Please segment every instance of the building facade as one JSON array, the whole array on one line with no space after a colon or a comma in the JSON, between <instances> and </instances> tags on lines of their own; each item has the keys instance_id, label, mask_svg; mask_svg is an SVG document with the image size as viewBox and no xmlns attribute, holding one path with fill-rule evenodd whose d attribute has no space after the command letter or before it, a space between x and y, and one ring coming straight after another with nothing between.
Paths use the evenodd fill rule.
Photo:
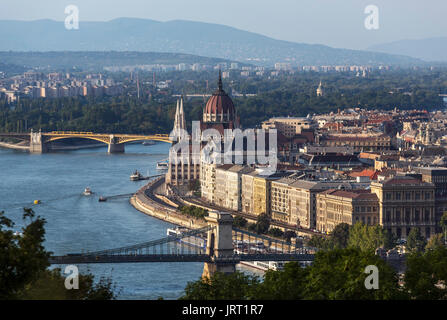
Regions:
<instances>
[{"instance_id":1,"label":"building facade","mask_svg":"<svg viewBox=\"0 0 447 320\"><path fill-rule=\"evenodd\" d=\"M406 238L412 228L419 228L421 232L426 238L430 238L436 231L435 200L435 186L433 183L425 182L410 176L395 176L384 180L371 183L371 191L377 195L379 202L379 222L383 227L391 232L399 238Z\"/></svg>"},{"instance_id":2,"label":"building facade","mask_svg":"<svg viewBox=\"0 0 447 320\"><path fill-rule=\"evenodd\" d=\"M334 230L335 226L341 223L345 223L352 225L358 222L361 222L368 225L376 225L379 221L379 208L378 197L373 193L368 190L347 190L330 189L317 194L316 197L317 200L316 229L321 232L325 233L329 233Z\"/></svg>"}]
</instances>

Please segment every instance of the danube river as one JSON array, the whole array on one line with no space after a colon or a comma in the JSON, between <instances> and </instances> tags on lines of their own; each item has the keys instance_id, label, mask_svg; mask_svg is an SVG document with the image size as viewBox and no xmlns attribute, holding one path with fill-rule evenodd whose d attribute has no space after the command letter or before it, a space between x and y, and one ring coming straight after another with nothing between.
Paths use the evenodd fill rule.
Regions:
<instances>
[{"instance_id":1,"label":"danube river","mask_svg":"<svg viewBox=\"0 0 447 320\"><path fill-rule=\"evenodd\" d=\"M15 229L20 230L22 223L22 207L32 207L36 213L46 219L46 248L56 254L72 253L119 247L161 238L166 236L166 229L172 225L146 215L134 209L129 203L127 198L99 202L97 197L133 193L148 181L133 182L128 179L130 175L136 168L144 175L157 175L156 162L167 158L169 144L158 143L151 146L136 144L126 145L126 154L108 155L106 147L37 155L0 148L0 210L17 223ZM187 282L199 279L203 268L203 263L137 263L135 264L95 264L80 266L80 272L90 270L98 279L102 276L111 277L117 289L119 299L156 299L160 297L167 299L175 299L181 296ZM95 194L90 197L82 196L85 187L90 187ZM43 202L39 205L31 205L36 198Z\"/></svg>"}]
</instances>

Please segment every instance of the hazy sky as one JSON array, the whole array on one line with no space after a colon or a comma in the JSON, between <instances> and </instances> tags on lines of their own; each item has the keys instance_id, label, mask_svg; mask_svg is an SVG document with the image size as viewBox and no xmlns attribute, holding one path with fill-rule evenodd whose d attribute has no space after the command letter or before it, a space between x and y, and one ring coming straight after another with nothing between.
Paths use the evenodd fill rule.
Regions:
<instances>
[{"instance_id":1,"label":"hazy sky","mask_svg":"<svg viewBox=\"0 0 447 320\"><path fill-rule=\"evenodd\" d=\"M134 17L165 21L178 19L198 21L222 24L280 39L298 42L326 44L335 47L362 49L374 44L404 39L412 39L447 36L447 0L288 0L120 0L0 0L0 19L20 20L52 19L61 21L65 19L64 8L71 4L78 5L80 12L80 21L105 21L120 17ZM367 5L376 5L379 9L379 30L367 30L364 26L364 21L367 16L364 12Z\"/></svg>"}]
</instances>

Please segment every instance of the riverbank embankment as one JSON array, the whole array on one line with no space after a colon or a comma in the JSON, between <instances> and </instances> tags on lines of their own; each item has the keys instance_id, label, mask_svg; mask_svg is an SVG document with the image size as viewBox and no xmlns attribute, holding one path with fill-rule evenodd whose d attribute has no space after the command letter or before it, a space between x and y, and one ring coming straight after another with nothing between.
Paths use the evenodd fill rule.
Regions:
<instances>
[{"instance_id":1,"label":"riverbank embankment","mask_svg":"<svg viewBox=\"0 0 447 320\"><path fill-rule=\"evenodd\" d=\"M130 200L131 205L141 212L166 222L192 229L200 228L206 226L207 224L204 220L186 216L182 214L173 206L160 203L161 200L155 196L156 193L164 188L165 182L164 176L152 181L138 190Z\"/></svg>"}]
</instances>

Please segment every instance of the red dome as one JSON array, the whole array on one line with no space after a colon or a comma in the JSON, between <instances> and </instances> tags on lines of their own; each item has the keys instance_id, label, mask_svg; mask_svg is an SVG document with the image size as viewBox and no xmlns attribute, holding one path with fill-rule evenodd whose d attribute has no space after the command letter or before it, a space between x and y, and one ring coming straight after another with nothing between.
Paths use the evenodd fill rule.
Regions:
<instances>
[{"instance_id":1,"label":"red dome","mask_svg":"<svg viewBox=\"0 0 447 320\"><path fill-rule=\"evenodd\" d=\"M220 75L219 77L218 90L209 98L206 104L204 111L204 121L209 122L226 122L235 120L235 108L232 99L228 95L222 88L222 81Z\"/></svg>"},{"instance_id":2,"label":"red dome","mask_svg":"<svg viewBox=\"0 0 447 320\"><path fill-rule=\"evenodd\" d=\"M226 113L234 114L235 110L234 104L233 103L230 97L223 91L221 92L217 92L212 95L207 102L205 109L205 113L210 114L228 114Z\"/></svg>"}]
</instances>

